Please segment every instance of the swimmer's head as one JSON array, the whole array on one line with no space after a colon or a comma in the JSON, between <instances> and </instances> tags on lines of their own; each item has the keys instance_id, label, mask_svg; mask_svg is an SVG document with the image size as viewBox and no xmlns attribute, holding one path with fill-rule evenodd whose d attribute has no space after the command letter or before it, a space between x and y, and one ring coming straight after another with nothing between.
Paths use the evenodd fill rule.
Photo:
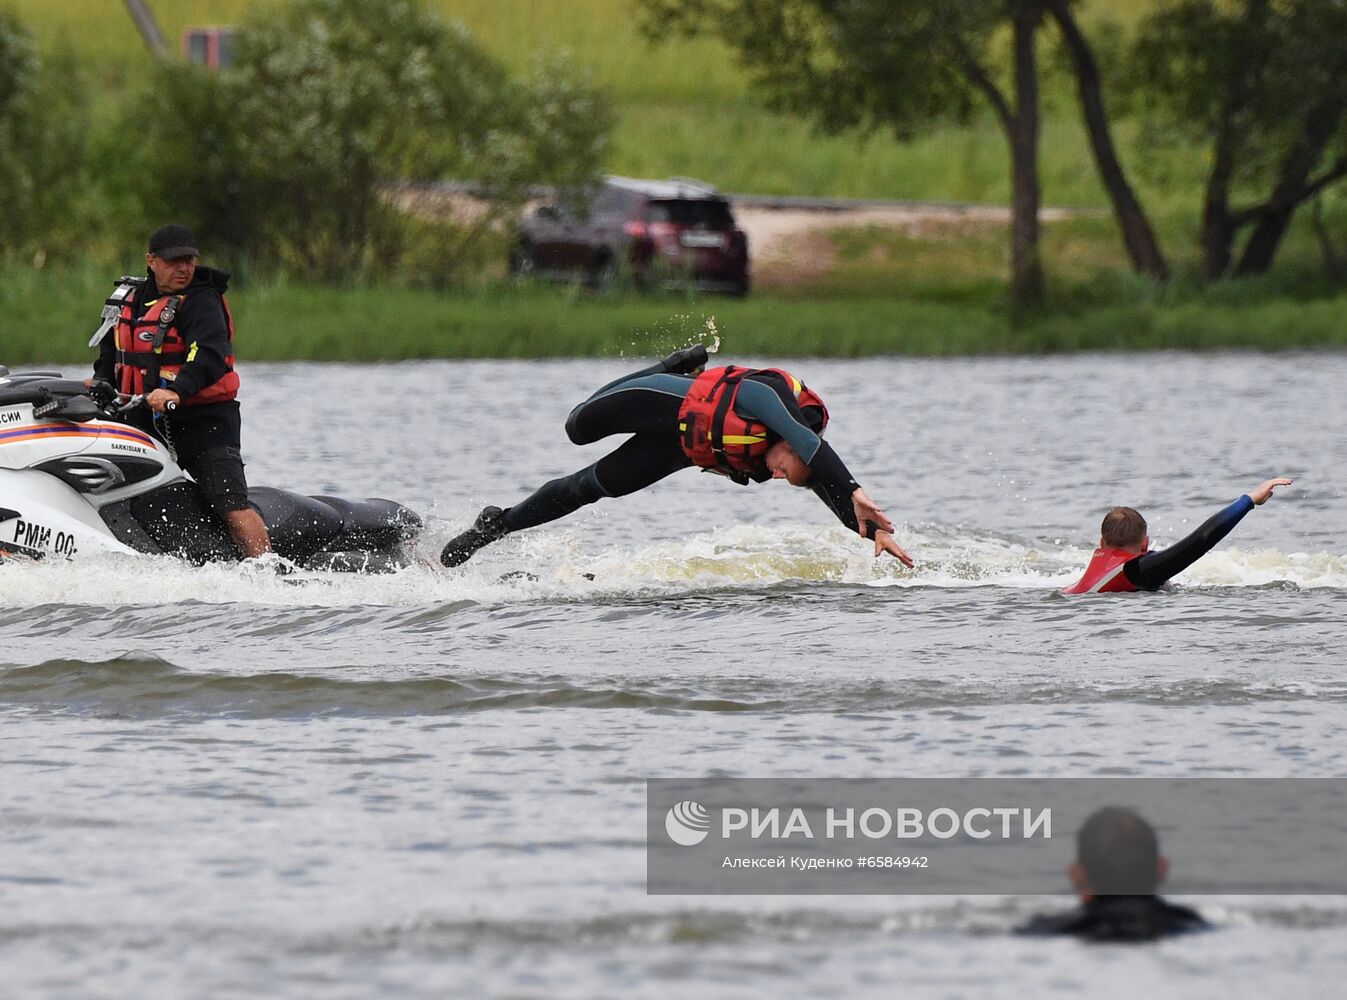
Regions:
<instances>
[{"instance_id":1,"label":"swimmer's head","mask_svg":"<svg viewBox=\"0 0 1347 1000\"><path fill-rule=\"evenodd\" d=\"M1168 861L1160 855L1155 831L1142 817L1127 809L1108 807L1097 811L1086 820L1077 834L1077 859L1068 872L1078 892L1085 897L1097 895L1152 895L1167 873Z\"/></svg>"},{"instance_id":2,"label":"swimmer's head","mask_svg":"<svg viewBox=\"0 0 1347 1000\"><path fill-rule=\"evenodd\" d=\"M789 443L783 439L771 445L765 454L764 461L773 479L785 479L793 486L806 486L811 478L812 472Z\"/></svg>"},{"instance_id":3,"label":"swimmer's head","mask_svg":"<svg viewBox=\"0 0 1347 1000\"><path fill-rule=\"evenodd\" d=\"M1147 524L1143 516L1133 508L1119 506L1111 509L1105 516L1101 525L1101 547L1143 553L1148 551L1150 542L1147 532Z\"/></svg>"}]
</instances>

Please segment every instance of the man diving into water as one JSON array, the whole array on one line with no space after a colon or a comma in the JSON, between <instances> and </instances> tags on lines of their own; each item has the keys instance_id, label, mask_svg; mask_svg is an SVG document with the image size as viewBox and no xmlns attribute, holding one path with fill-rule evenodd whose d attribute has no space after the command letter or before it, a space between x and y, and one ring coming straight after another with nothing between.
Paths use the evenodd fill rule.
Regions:
<instances>
[{"instance_id":1,"label":"man diving into water","mask_svg":"<svg viewBox=\"0 0 1347 1000\"><path fill-rule=\"evenodd\" d=\"M809 486L846 526L874 542L876 556L886 551L910 568L914 561L893 539L894 524L855 481L839 457L821 436L829 418L822 400L785 370L721 367L702 371L708 359L705 347L698 345L675 352L663 361L605 385L571 412L566 422L567 436L579 446L616 434L633 434L616 450L574 474L548 482L512 508L486 507L471 527L445 545L440 560L449 568L466 562L477 550L507 534L558 519L602 498L626 496L646 488L676 471L695 466L724 475L741 484L784 478L793 486Z\"/></svg>"},{"instance_id":2,"label":"man diving into water","mask_svg":"<svg viewBox=\"0 0 1347 1000\"><path fill-rule=\"evenodd\" d=\"M1061 591L1066 594L1103 593L1158 590L1170 579L1190 566L1222 540L1246 514L1269 499L1275 488L1293 484L1290 478L1275 478L1266 481L1250 493L1242 496L1208 520L1188 536L1167 549L1151 552L1146 521L1139 512L1129 507L1115 507L1102 519L1100 544L1079 581Z\"/></svg>"}]
</instances>

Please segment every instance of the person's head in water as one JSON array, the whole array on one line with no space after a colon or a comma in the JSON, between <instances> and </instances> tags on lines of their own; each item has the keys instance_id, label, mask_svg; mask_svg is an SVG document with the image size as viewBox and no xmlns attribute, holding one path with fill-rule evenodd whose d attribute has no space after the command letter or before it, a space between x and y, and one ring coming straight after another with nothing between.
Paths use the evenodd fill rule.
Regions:
<instances>
[{"instance_id":1,"label":"person's head in water","mask_svg":"<svg viewBox=\"0 0 1347 1000\"><path fill-rule=\"evenodd\" d=\"M1097 896L1120 895L1152 895L1168 871L1168 861L1160 855L1155 831L1145 820L1130 810L1108 806L1097 811L1088 818L1077 833L1077 859L1068 869L1068 874L1079 895L1086 900Z\"/></svg>"},{"instance_id":2,"label":"person's head in water","mask_svg":"<svg viewBox=\"0 0 1347 1000\"><path fill-rule=\"evenodd\" d=\"M1070 935L1090 941L1127 942L1152 941L1165 936L1199 930L1210 926L1197 911L1164 900L1156 891L1168 871L1168 862L1160 855L1155 831L1144 819L1128 809L1111 807L1098 810L1087 818L1077 832L1076 859L1067 870L1081 903L1069 912L1037 915L1019 929L1020 933L1036 935Z\"/></svg>"},{"instance_id":3,"label":"person's head in water","mask_svg":"<svg viewBox=\"0 0 1347 1000\"><path fill-rule=\"evenodd\" d=\"M795 450L788 442L783 439L777 441L769 447L764 457L765 463L773 479L784 479L794 486L806 486L809 482L812 472Z\"/></svg>"},{"instance_id":4,"label":"person's head in water","mask_svg":"<svg viewBox=\"0 0 1347 1000\"><path fill-rule=\"evenodd\" d=\"M1150 542L1147 525L1143 516L1133 508L1120 506L1111 509L1105 516L1101 525L1100 547L1133 552L1140 554L1149 550Z\"/></svg>"}]
</instances>

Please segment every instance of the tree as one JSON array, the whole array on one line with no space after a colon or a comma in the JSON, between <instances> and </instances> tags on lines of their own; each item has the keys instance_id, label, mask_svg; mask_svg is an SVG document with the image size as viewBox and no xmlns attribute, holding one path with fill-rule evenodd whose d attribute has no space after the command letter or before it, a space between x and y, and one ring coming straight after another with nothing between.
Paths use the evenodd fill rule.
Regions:
<instances>
[{"instance_id":1,"label":"tree","mask_svg":"<svg viewBox=\"0 0 1347 1000\"><path fill-rule=\"evenodd\" d=\"M40 56L30 33L17 19L0 9L0 250L35 250L43 257L56 228L67 234L79 228L71 218L87 120L87 109L82 100L76 67L56 52L49 63Z\"/></svg>"},{"instance_id":2,"label":"tree","mask_svg":"<svg viewBox=\"0 0 1347 1000\"><path fill-rule=\"evenodd\" d=\"M1072 0L1046 0L1046 7L1060 30L1065 47L1071 58L1083 118L1098 172L1108 194L1127 252L1135 270L1163 282L1170 277L1169 267L1150 223L1127 179L1113 142L1103 95L1102 78L1094 52L1072 11Z\"/></svg>"},{"instance_id":3,"label":"tree","mask_svg":"<svg viewBox=\"0 0 1347 1000\"><path fill-rule=\"evenodd\" d=\"M1347 175L1347 6L1338 0L1242 0L1238 5L1204 0L1182 0L1162 8L1144 22L1133 47L1133 85L1167 132L1181 141L1197 141L1209 147L1200 236L1203 275L1209 280L1264 272L1269 267L1298 207ZM1262 190L1262 196L1236 208L1237 196ZM1242 230L1252 229L1241 251L1236 246Z\"/></svg>"},{"instance_id":4,"label":"tree","mask_svg":"<svg viewBox=\"0 0 1347 1000\"><path fill-rule=\"evenodd\" d=\"M36 184L31 165L23 155L25 136L33 127L35 115L35 97L33 83L38 63L30 35L15 18L0 9L0 227L0 244L11 246L25 234L28 214L27 206L35 194Z\"/></svg>"},{"instance_id":5,"label":"tree","mask_svg":"<svg viewBox=\"0 0 1347 1000\"><path fill-rule=\"evenodd\" d=\"M810 116L825 131L888 129L901 142L948 121L966 121L981 101L989 105L1008 142L1012 178L1011 295L1015 307L1035 306L1044 298L1044 279L1039 246L1039 83L1035 40L1045 12L1042 0L638 0L646 33L653 39L701 33L716 34L731 46L772 109ZM1009 65L998 64L999 33L1010 29Z\"/></svg>"},{"instance_id":6,"label":"tree","mask_svg":"<svg viewBox=\"0 0 1347 1000\"><path fill-rule=\"evenodd\" d=\"M529 182L583 182L596 174L612 120L606 99L561 63L544 64L527 77L514 78L461 30L442 25L416 0L387 0L372 19L363 0L298 0L278 10L269 6L243 27L232 69L215 75L192 65L167 65L151 91L146 144L149 205L173 206L172 215L196 220L212 243L256 258L281 260L320 280L343 280L354 271L396 270L412 224L390 203L387 187L393 182L451 177L484 182L500 205L518 196Z\"/></svg>"}]
</instances>

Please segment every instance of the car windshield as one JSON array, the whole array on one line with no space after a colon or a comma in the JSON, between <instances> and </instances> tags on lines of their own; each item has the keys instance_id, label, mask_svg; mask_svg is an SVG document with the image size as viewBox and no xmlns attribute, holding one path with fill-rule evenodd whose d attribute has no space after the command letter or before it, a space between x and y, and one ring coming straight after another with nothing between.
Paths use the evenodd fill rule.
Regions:
<instances>
[{"instance_id":1,"label":"car windshield","mask_svg":"<svg viewBox=\"0 0 1347 1000\"><path fill-rule=\"evenodd\" d=\"M701 226L717 229L731 229L735 225L728 203L722 200L666 200L649 202L648 222L666 222L687 226Z\"/></svg>"}]
</instances>

